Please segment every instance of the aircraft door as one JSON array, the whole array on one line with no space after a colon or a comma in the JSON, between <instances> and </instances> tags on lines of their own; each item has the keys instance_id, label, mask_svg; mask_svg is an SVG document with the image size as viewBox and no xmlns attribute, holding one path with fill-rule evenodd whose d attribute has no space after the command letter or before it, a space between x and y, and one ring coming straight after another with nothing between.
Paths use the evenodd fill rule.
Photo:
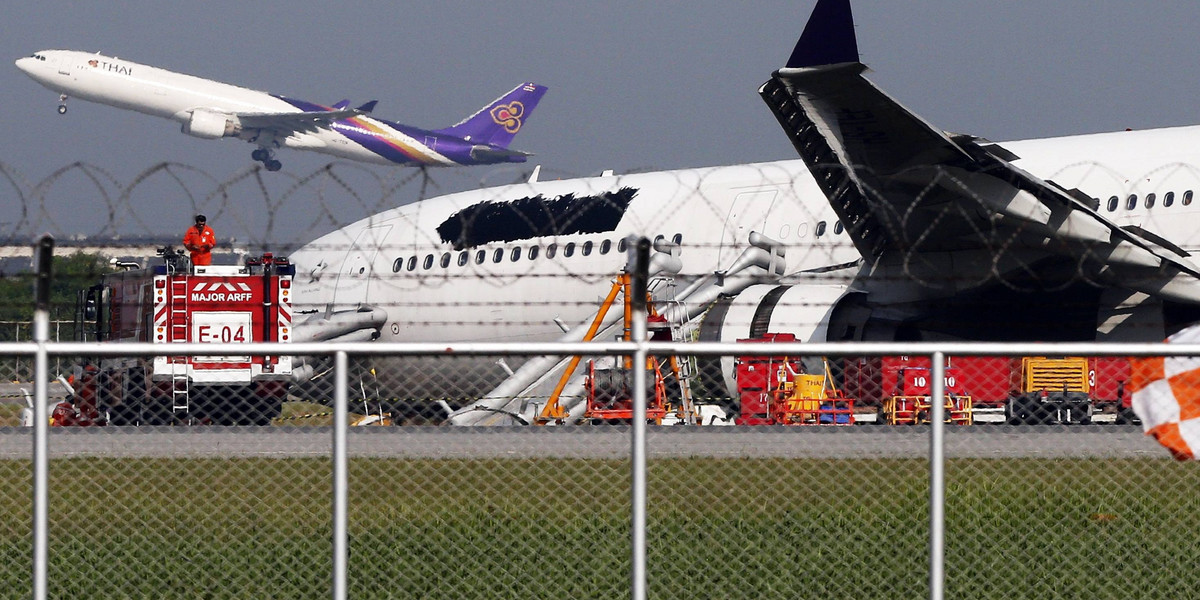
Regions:
<instances>
[{"instance_id":1,"label":"aircraft door","mask_svg":"<svg viewBox=\"0 0 1200 600\"><path fill-rule=\"evenodd\" d=\"M374 277L374 261L392 228L391 224L366 227L360 231L348 250L341 264L335 286L334 305L347 305L364 304L369 302L368 294L371 281Z\"/></svg>"},{"instance_id":2,"label":"aircraft door","mask_svg":"<svg viewBox=\"0 0 1200 600\"><path fill-rule=\"evenodd\" d=\"M765 234L766 220L776 200L778 190L758 190L739 193L732 203L724 224L724 230L722 234L718 260L718 270L728 269L741 253L749 244L749 235L753 231Z\"/></svg>"}]
</instances>

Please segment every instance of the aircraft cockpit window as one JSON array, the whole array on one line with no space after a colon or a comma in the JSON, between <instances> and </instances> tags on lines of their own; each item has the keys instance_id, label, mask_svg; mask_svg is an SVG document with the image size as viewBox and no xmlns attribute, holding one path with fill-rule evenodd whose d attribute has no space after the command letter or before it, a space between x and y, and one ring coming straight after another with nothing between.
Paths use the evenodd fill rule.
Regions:
<instances>
[{"instance_id":1,"label":"aircraft cockpit window","mask_svg":"<svg viewBox=\"0 0 1200 600\"><path fill-rule=\"evenodd\" d=\"M406 271L411 271L415 270L417 262L417 258L414 256L409 258L406 267Z\"/></svg>"},{"instance_id":2,"label":"aircraft cockpit window","mask_svg":"<svg viewBox=\"0 0 1200 600\"><path fill-rule=\"evenodd\" d=\"M551 259L555 257L557 248L556 244L552 243L547 246L545 254L546 258Z\"/></svg>"},{"instance_id":3,"label":"aircraft cockpit window","mask_svg":"<svg viewBox=\"0 0 1200 600\"><path fill-rule=\"evenodd\" d=\"M511 252L511 262L515 262L519 261L522 253L522 249L518 246L513 248Z\"/></svg>"},{"instance_id":4,"label":"aircraft cockpit window","mask_svg":"<svg viewBox=\"0 0 1200 600\"><path fill-rule=\"evenodd\" d=\"M571 242L564 247L563 256L569 258L574 254L575 247L575 243Z\"/></svg>"},{"instance_id":5,"label":"aircraft cockpit window","mask_svg":"<svg viewBox=\"0 0 1200 600\"><path fill-rule=\"evenodd\" d=\"M1144 202L1144 206L1148 209L1153 208L1156 200L1156 194L1150 193L1145 197Z\"/></svg>"},{"instance_id":6,"label":"aircraft cockpit window","mask_svg":"<svg viewBox=\"0 0 1200 600\"><path fill-rule=\"evenodd\" d=\"M478 250L476 253L475 262L477 264L481 264L485 261L486 257L486 251L482 250Z\"/></svg>"},{"instance_id":7,"label":"aircraft cockpit window","mask_svg":"<svg viewBox=\"0 0 1200 600\"><path fill-rule=\"evenodd\" d=\"M503 259L503 249L498 248L494 251L493 256L493 263L500 263Z\"/></svg>"},{"instance_id":8,"label":"aircraft cockpit window","mask_svg":"<svg viewBox=\"0 0 1200 600\"><path fill-rule=\"evenodd\" d=\"M403 265L404 259L402 258L396 258L393 263L392 267L393 273L398 273L401 269Z\"/></svg>"},{"instance_id":9,"label":"aircraft cockpit window","mask_svg":"<svg viewBox=\"0 0 1200 600\"><path fill-rule=\"evenodd\" d=\"M533 260L537 258L539 254L539 247L535 245L530 247L528 251L528 259Z\"/></svg>"},{"instance_id":10,"label":"aircraft cockpit window","mask_svg":"<svg viewBox=\"0 0 1200 600\"><path fill-rule=\"evenodd\" d=\"M1126 203L1126 210L1133 210L1137 205L1138 201L1138 197L1135 193L1128 196Z\"/></svg>"},{"instance_id":11,"label":"aircraft cockpit window","mask_svg":"<svg viewBox=\"0 0 1200 600\"><path fill-rule=\"evenodd\" d=\"M1162 206L1165 207L1169 207L1173 205L1175 196L1174 192L1169 192L1164 195Z\"/></svg>"},{"instance_id":12,"label":"aircraft cockpit window","mask_svg":"<svg viewBox=\"0 0 1200 600\"><path fill-rule=\"evenodd\" d=\"M1193 198L1193 191L1189 190L1184 193L1182 200L1182 205L1187 206L1191 205Z\"/></svg>"},{"instance_id":13,"label":"aircraft cockpit window","mask_svg":"<svg viewBox=\"0 0 1200 600\"><path fill-rule=\"evenodd\" d=\"M825 234L826 228L826 221L819 221L816 226L815 231L815 236L819 238Z\"/></svg>"},{"instance_id":14,"label":"aircraft cockpit window","mask_svg":"<svg viewBox=\"0 0 1200 600\"><path fill-rule=\"evenodd\" d=\"M600 254L604 255L608 253L611 249L611 240L605 239L600 243L599 250Z\"/></svg>"},{"instance_id":15,"label":"aircraft cockpit window","mask_svg":"<svg viewBox=\"0 0 1200 600\"><path fill-rule=\"evenodd\" d=\"M844 228L840 221L836 221L838 222L835 222L834 230L834 234L841 234Z\"/></svg>"},{"instance_id":16,"label":"aircraft cockpit window","mask_svg":"<svg viewBox=\"0 0 1200 600\"><path fill-rule=\"evenodd\" d=\"M441 268L447 268L450 263L451 257L450 253L444 253L440 260L440 264Z\"/></svg>"},{"instance_id":17,"label":"aircraft cockpit window","mask_svg":"<svg viewBox=\"0 0 1200 600\"><path fill-rule=\"evenodd\" d=\"M1118 196L1111 196L1108 200L1107 207L1108 212L1114 212L1118 208L1119 200Z\"/></svg>"},{"instance_id":18,"label":"aircraft cockpit window","mask_svg":"<svg viewBox=\"0 0 1200 600\"><path fill-rule=\"evenodd\" d=\"M588 256L591 254L593 246L593 242L587 241L582 244L581 251L581 256Z\"/></svg>"},{"instance_id":19,"label":"aircraft cockpit window","mask_svg":"<svg viewBox=\"0 0 1200 600\"><path fill-rule=\"evenodd\" d=\"M458 257L457 265L461 267L466 265L469 261L469 253L466 251L461 251Z\"/></svg>"},{"instance_id":20,"label":"aircraft cockpit window","mask_svg":"<svg viewBox=\"0 0 1200 600\"><path fill-rule=\"evenodd\" d=\"M425 258L423 262L423 268L428 271L433 265L434 258L432 254L428 254Z\"/></svg>"}]
</instances>

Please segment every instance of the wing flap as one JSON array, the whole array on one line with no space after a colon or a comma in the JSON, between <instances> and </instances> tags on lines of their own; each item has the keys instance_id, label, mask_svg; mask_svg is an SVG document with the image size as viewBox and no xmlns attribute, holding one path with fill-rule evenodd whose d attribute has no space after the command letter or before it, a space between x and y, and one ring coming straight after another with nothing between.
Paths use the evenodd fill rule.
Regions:
<instances>
[{"instance_id":1,"label":"wing flap","mask_svg":"<svg viewBox=\"0 0 1200 600\"><path fill-rule=\"evenodd\" d=\"M1045 257L1066 257L1079 265L1080 275L1174 299L1200 304L1200 270L1174 246L1119 227L1095 211L1092 199L1025 172L1010 163L1018 157L999 146L937 129L863 78L866 67L859 63L779 69L759 90L831 204L863 257L889 256L895 264L914 264L936 254L984 250L1010 254L991 261L962 261L947 275L977 282L997 275L1005 260L1027 269Z\"/></svg>"}]
</instances>

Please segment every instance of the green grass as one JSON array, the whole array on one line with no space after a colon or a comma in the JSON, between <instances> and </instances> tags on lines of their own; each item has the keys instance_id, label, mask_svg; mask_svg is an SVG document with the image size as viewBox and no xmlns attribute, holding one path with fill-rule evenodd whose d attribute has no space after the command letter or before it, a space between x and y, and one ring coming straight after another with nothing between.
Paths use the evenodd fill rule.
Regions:
<instances>
[{"instance_id":1,"label":"green grass","mask_svg":"<svg viewBox=\"0 0 1200 600\"><path fill-rule=\"evenodd\" d=\"M155 460L143 459L66 459L51 462L50 597L125 598L320 598L328 595L331 541L328 459ZM928 477L924 460L671 459L649 461L649 594L651 598L917 598L927 596ZM352 598L621 598L629 594L628 462L619 460L420 460L356 459L351 462L349 591ZM947 598L1184 598L1199 589L1200 473L1195 465L1159 460L953 460L947 465ZM29 461L0 461L0 598L29 597Z\"/></svg>"}]
</instances>

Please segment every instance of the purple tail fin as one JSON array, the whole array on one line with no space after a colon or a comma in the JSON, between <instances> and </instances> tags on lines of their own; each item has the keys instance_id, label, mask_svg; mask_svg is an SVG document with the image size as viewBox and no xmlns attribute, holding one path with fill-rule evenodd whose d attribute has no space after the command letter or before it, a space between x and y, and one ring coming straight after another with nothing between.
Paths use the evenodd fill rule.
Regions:
<instances>
[{"instance_id":1,"label":"purple tail fin","mask_svg":"<svg viewBox=\"0 0 1200 600\"><path fill-rule=\"evenodd\" d=\"M435 131L464 139L477 144L488 144L502 148L506 148L525 123L531 113L547 90L545 86L532 83L523 83L455 126Z\"/></svg>"}]
</instances>

